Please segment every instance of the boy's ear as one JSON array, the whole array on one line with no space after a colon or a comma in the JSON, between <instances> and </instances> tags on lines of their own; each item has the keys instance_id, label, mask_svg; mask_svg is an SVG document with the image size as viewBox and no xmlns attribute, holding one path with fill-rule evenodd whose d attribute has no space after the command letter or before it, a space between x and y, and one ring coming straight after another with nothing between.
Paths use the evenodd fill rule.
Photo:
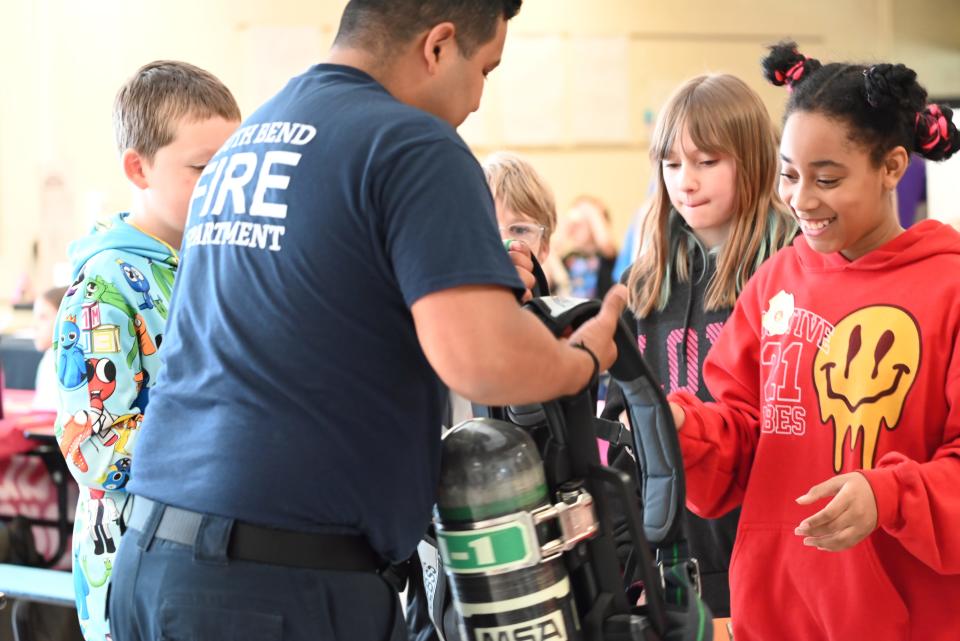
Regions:
<instances>
[{"instance_id":1,"label":"boy's ear","mask_svg":"<svg viewBox=\"0 0 960 641\"><path fill-rule=\"evenodd\" d=\"M454 51L456 30L455 25L451 22L444 22L436 25L428 32L424 41L422 52L426 63L428 72L433 75L439 66L442 57L451 55Z\"/></svg>"},{"instance_id":2,"label":"boy's ear","mask_svg":"<svg viewBox=\"0 0 960 641\"><path fill-rule=\"evenodd\" d=\"M894 190L908 167L910 160L909 154L903 146L897 146L887 154L883 161L883 187L889 191Z\"/></svg>"},{"instance_id":3,"label":"boy's ear","mask_svg":"<svg viewBox=\"0 0 960 641\"><path fill-rule=\"evenodd\" d=\"M122 153L121 161L124 172L127 178L139 189L145 189L149 186L149 182L146 176L146 171L148 163L141 155L140 153L133 149L127 149Z\"/></svg>"}]
</instances>

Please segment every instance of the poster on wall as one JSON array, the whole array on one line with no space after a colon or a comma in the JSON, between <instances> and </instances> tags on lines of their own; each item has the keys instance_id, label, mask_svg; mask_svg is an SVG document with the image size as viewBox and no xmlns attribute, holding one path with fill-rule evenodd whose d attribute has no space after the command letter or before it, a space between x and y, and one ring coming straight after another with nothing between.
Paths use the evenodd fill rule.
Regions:
<instances>
[{"instance_id":1,"label":"poster on wall","mask_svg":"<svg viewBox=\"0 0 960 641\"><path fill-rule=\"evenodd\" d=\"M570 132L573 142L591 144L625 144L631 141L630 114L629 39L625 37L591 37L575 38L570 41L569 70Z\"/></svg>"},{"instance_id":2,"label":"poster on wall","mask_svg":"<svg viewBox=\"0 0 960 641\"><path fill-rule=\"evenodd\" d=\"M551 146L566 142L564 128L566 101L566 84L564 39L558 36L518 36L508 39L503 56L504 64L495 73L501 74L498 78L502 137L507 146Z\"/></svg>"}]
</instances>

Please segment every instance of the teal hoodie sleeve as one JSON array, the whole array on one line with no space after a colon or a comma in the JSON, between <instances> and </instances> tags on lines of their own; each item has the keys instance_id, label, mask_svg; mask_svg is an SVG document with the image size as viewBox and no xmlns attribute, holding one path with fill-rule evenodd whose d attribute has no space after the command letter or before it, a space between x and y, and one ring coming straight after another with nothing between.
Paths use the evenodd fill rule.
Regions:
<instances>
[{"instance_id":1,"label":"teal hoodie sleeve","mask_svg":"<svg viewBox=\"0 0 960 641\"><path fill-rule=\"evenodd\" d=\"M121 490L129 480L130 458L148 400L149 385L155 380L159 363L157 352L166 318L169 287L173 271L142 256L107 250L88 261L81 275L65 296L58 315L55 350L60 402L55 433L69 469L80 485L94 489ZM157 282L157 270L163 271L164 283Z\"/></svg>"}]
</instances>

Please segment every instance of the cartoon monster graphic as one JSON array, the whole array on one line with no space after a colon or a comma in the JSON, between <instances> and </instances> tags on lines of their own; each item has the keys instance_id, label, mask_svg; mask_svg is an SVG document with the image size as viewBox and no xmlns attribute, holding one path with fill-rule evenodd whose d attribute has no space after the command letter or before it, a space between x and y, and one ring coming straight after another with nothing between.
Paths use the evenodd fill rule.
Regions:
<instances>
[{"instance_id":1,"label":"cartoon monster graphic","mask_svg":"<svg viewBox=\"0 0 960 641\"><path fill-rule=\"evenodd\" d=\"M113 306L123 311L127 317L132 318L136 315L136 312L115 286L99 276L94 276L92 280L88 280L84 286L84 298L90 301L96 301Z\"/></svg>"},{"instance_id":2,"label":"cartoon monster graphic","mask_svg":"<svg viewBox=\"0 0 960 641\"><path fill-rule=\"evenodd\" d=\"M112 554L116 552L116 546L109 529L108 524L117 520L119 515L113 500L105 497L105 491L89 489L90 498L87 502L87 522L90 536L94 543L94 554L98 556L108 552Z\"/></svg>"},{"instance_id":3,"label":"cartoon monster graphic","mask_svg":"<svg viewBox=\"0 0 960 641\"><path fill-rule=\"evenodd\" d=\"M873 467L882 425L889 431L897 428L907 396L915 380L921 357L921 346L919 328L914 318L901 308L885 305L864 307L848 315L836 325L829 341L829 350L819 350L814 361L814 381L818 394L821 419L824 424L833 421L834 437L833 469L838 473L843 469L844 456L843 445L849 432L849 447L852 452L863 435L859 468L868 469Z\"/></svg>"},{"instance_id":4,"label":"cartoon monster graphic","mask_svg":"<svg viewBox=\"0 0 960 641\"><path fill-rule=\"evenodd\" d=\"M63 425L60 443L60 448L64 458L73 463L76 468L85 473L90 469L80 449L80 445L93 435L93 419L88 412L81 410L76 413Z\"/></svg>"},{"instance_id":5,"label":"cartoon monster graphic","mask_svg":"<svg viewBox=\"0 0 960 641\"><path fill-rule=\"evenodd\" d=\"M152 275L162 294L168 301L172 294L175 274L174 270L148 259Z\"/></svg>"},{"instance_id":6,"label":"cartoon monster graphic","mask_svg":"<svg viewBox=\"0 0 960 641\"><path fill-rule=\"evenodd\" d=\"M128 366L132 366L138 354L144 356L149 356L157 353L157 345L150 336L146 320L142 315L137 314L129 322L128 330L131 336L136 336L137 340L131 347L126 357ZM156 301L158 311L160 311L161 300Z\"/></svg>"},{"instance_id":7,"label":"cartoon monster graphic","mask_svg":"<svg viewBox=\"0 0 960 641\"><path fill-rule=\"evenodd\" d=\"M155 354L157 349L149 334L146 321L142 315L137 314L133 320L134 330L138 340L141 354L147 356Z\"/></svg>"},{"instance_id":8,"label":"cartoon monster graphic","mask_svg":"<svg viewBox=\"0 0 960 641\"><path fill-rule=\"evenodd\" d=\"M144 297L144 302L139 305L139 309L154 309L154 304L150 297L150 284L142 272L132 265L122 260L118 259L117 261L128 284L134 291L139 293Z\"/></svg>"},{"instance_id":9,"label":"cartoon monster graphic","mask_svg":"<svg viewBox=\"0 0 960 641\"><path fill-rule=\"evenodd\" d=\"M138 393L136 397L131 405L131 409L136 407L142 413L146 408L149 401L149 395L150 389L149 384L150 378L148 370L141 370L134 375L134 379Z\"/></svg>"},{"instance_id":10,"label":"cartoon monster graphic","mask_svg":"<svg viewBox=\"0 0 960 641\"><path fill-rule=\"evenodd\" d=\"M138 430L142 424L143 414L126 414L117 418L113 424L113 429L117 431L119 435L119 439L114 448L117 453L130 456L130 452L126 448L132 432Z\"/></svg>"},{"instance_id":11,"label":"cartoon monster graphic","mask_svg":"<svg viewBox=\"0 0 960 641\"><path fill-rule=\"evenodd\" d=\"M110 491L115 491L123 488L129 480L130 472L130 458L121 458L116 461L108 470L104 478L101 482L103 489Z\"/></svg>"},{"instance_id":12,"label":"cartoon monster graphic","mask_svg":"<svg viewBox=\"0 0 960 641\"><path fill-rule=\"evenodd\" d=\"M76 316L68 315L61 320L58 336L58 379L64 388L70 390L79 388L86 379L86 366L84 358L84 352L78 344L80 337L80 329L76 322Z\"/></svg>"},{"instance_id":13,"label":"cartoon monster graphic","mask_svg":"<svg viewBox=\"0 0 960 641\"><path fill-rule=\"evenodd\" d=\"M93 425L94 432L102 437L109 436L113 437L103 441L105 445L112 445L116 440L116 435L109 430L115 419L105 408L104 402L110 398L116 390L117 385L116 366L109 358L91 358L86 361L87 366L86 375L90 400L90 407L96 418Z\"/></svg>"},{"instance_id":14,"label":"cartoon monster graphic","mask_svg":"<svg viewBox=\"0 0 960 641\"><path fill-rule=\"evenodd\" d=\"M100 587L104 586L111 575L112 571L112 563L109 558L105 558L103 562L103 571L99 579L93 579L87 562L87 558L85 555L81 560L83 573L86 575L89 585L93 587Z\"/></svg>"},{"instance_id":15,"label":"cartoon monster graphic","mask_svg":"<svg viewBox=\"0 0 960 641\"><path fill-rule=\"evenodd\" d=\"M74 549L74 557L73 566L75 569L73 576L76 603L78 612L78 618L82 621L89 619L89 611L87 605L87 600L90 590L83 569L85 564L81 564L78 551Z\"/></svg>"},{"instance_id":16,"label":"cartoon monster graphic","mask_svg":"<svg viewBox=\"0 0 960 641\"><path fill-rule=\"evenodd\" d=\"M70 285L65 293L64 298L68 298L73 296L80 288L80 284L82 283L85 278L84 270L81 270L71 285Z\"/></svg>"}]
</instances>

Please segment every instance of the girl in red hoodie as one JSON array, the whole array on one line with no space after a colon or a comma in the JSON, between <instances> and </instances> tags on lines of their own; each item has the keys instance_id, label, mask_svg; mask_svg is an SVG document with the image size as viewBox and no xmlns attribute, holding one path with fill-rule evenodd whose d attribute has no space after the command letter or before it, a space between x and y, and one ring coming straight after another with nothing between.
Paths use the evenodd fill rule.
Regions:
<instances>
[{"instance_id":1,"label":"girl in red hoodie","mask_svg":"<svg viewBox=\"0 0 960 641\"><path fill-rule=\"evenodd\" d=\"M743 506L731 567L731 609L737 641L955 640L960 631L960 316L960 233L932 220L906 230L900 228L893 194L913 152L932 160L946 159L960 147L960 136L948 108L929 105L913 71L901 65L821 64L798 53L793 42L774 46L763 64L767 78L791 90L780 148L780 195L796 217L802 233L795 242L762 265L744 290L705 363L704 380L716 402L706 403L683 391L670 396L684 457L689 508L706 518Z\"/></svg>"}]
</instances>

